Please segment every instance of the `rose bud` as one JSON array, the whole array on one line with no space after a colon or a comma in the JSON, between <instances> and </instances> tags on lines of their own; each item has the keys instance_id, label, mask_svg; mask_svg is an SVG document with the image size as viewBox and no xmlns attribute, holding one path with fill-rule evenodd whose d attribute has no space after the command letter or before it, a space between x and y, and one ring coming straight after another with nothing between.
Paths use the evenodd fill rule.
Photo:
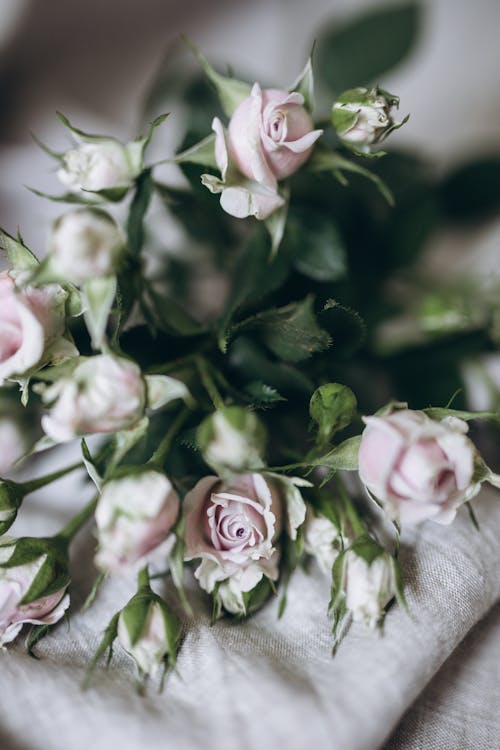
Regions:
<instances>
[{"instance_id":1,"label":"rose bud","mask_svg":"<svg viewBox=\"0 0 500 750\"><path fill-rule=\"evenodd\" d=\"M372 628L382 623L386 606L396 594L396 589L394 569L394 559L386 552L373 542L374 550L370 550L370 554L365 557L358 553L356 543L346 552L343 560L344 570L344 580L345 602L347 609L351 612L354 622L362 622Z\"/></svg>"},{"instance_id":2,"label":"rose bud","mask_svg":"<svg viewBox=\"0 0 500 750\"><path fill-rule=\"evenodd\" d=\"M144 564L146 556L166 540L177 518L179 510L179 498L167 477L158 471L146 469L135 471L128 469L124 475L106 482L103 486L95 514L97 526L99 547L96 557L96 566L105 572L119 572L139 563Z\"/></svg>"},{"instance_id":3,"label":"rose bud","mask_svg":"<svg viewBox=\"0 0 500 750\"><path fill-rule=\"evenodd\" d=\"M122 189L126 190L138 174L137 169L133 168L126 147L115 139L100 138L99 140L84 141L65 153L62 158L64 166L58 170L57 175L60 181L72 191L95 192L105 190Z\"/></svg>"},{"instance_id":4,"label":"rose bud","mask_svg":"<svg viewBox=\"0 0 500 750\"><path fill-rule=\"evenodd\" d=\"M46 389L43 393L43 399L46 404L52 404L50 412L42 417L42 427L46 434L56 442L63 442L78 436L96 433L109 433L130 428L142 418L146 404L146 385L140 369L135 363L127 359L109 354L102 354L81 360L70 376L61 378Z\"/></svg>"},{"instance_id":5,"label":"rose bud","mask_svg":"<svg viewBox=\"0 0 500 750\"><path fill-rule=\"evenodd\" d=\"M69 596L65 593L70 580L66 548L59 545L56 539L42 539L25 537L16 540L7 539L0 543L0 646L13 640L21 630L23 623L42 624L53 624L60 620L69 605Z\"/></svg>"},{"instance_id":6,"label":"rose bud","mask_svg":"<svg viewBox=\"0 0 500 750\"><path fill-rule=\"evenodd\" d=\"M29 375L49 362L65 357L74 356L78 353L74 346L67 339L63 338L65 330L65 305L67 294L60 286L53 284L37 288L29 286L18 288L12 274L6 271L0 274L0 386L7 380Z\"/></svg>"},{"instance_id":7,"label":"rose bud","mask_svg":"<svg viewBox=\"0 0 500 750\"><path fill-rule=\"evenodd\" d=\"M236 473L262 467L263 463L261 457L265 447L266 438L265 429L256 415L249 410L236 406L230 406L218 410L205 419L198 429L196 437L197 444L203 454L204 460L219 473L229 470Z\"/></svg>"},{"instance_id":8,"label":"rose bud","mask_svg":"<svg viewBox=\"0 0 500 750\"><path fill-rule=\"evenodd\" d=\"M245 567L238 570L228 578L220 582L216 589L215 597L217 610L216 616L220 615L223 609L230 614L240 616L247 616L260 607L271 594L273 590L269 581L278 579L278 571L279 553L276 549L265 576L261 567L256 563L251 563Z\"/></svg>"},{"instance_id":9,"label":"rose bud","mask_svg":"<svg viewBox=\"0 0 500 750\"><path fill-rule=\"evenodd\" d=\"M383 417L375 416L363 418L367 426L362 435L359 453L359 473L362 481L373 496L381 502L390 518L406 523L418 523L428 519L444 524L452 523L459 506L476 495L481 485L474 481L476 450L473 444L464 434L468 429L465 422L455 419L438 422L431 419L423 412L404 409Z\"/></svg>"},{"instance_id":10,"label":"rose bud","mask_svg":"<svg viewBox=\"0 0 500 750\"><path fill-rule=\"evenodd\" d=\"M306 519L303 533L304 551L315 558L321 571L327 575L331 575L333 565L342 547L342 538L339 530L335 524L328 518L321 514L317 514L308 506Z\"/></svg>"},{"instance_id":11,"label":"rose bud","mask_svg":"<svg viewBox=\"0 0 500 750\"><path fill-rule=\"evenodd\" d=\"M118 638L125 651L135 660L141 676L147 675L154 678L162 666L175 662L177 647L181 632L181 627L179 622L161 598L151 593L139 590L138 594L127 604L120 614L118 621Z\"/></svg>"},{"instance_id":12,"label":"rose bud","mask_svg":"<svg viewBox=\"0 0 500 750\"><path fill-rule=\"evenodd\" d=\"M277 579L277 557L274 543L282 528L282 497L277 484L259 474L242 474L224 483L214 476L203 477L184 499L185 519L185 560L201 558L201 563L195 574L202 588L209 593L213 591L216 583L227 578L252 565L251 575L264 574L270 578Z\"/></svg>"},{"instance_id":13,"label":"rose bud","mask_svg":"<svg viewBox=\"0 0 500 750\"><path fill-rule=\"evenodd\" d=\"M51 271L59 278L80 285L88 280L114 275L117 271L124 253L125 241L121 231L110 215L101 210L83 208L70 211L57 220L52 230L49 246L49 263Z\"/></svg>"},{"instance_id":14,"label":"rose bud","mask_svg":"<svg viewBox=\"0 0 500 750\"><path fill-rule=\"evenodd\" d=\"M283 90L271 89L262 90L257 82L252 89L251 96L247 97L235 110L229 122L228 131L229 151L232 159L241 173L248 178L276 190L276 182L293 174L310 157L315 141L322 135L323 130L313 130L313 123L304 106L304 97L297 92L289 93Z\"/></svg>"},{"instance_id":15,"label":"rose bud","mask_svg":"<svg viewBox=\"0 0 500 750\"><path fill-rule=\"evenodd\" d=\"M408 117L399 122L395 122L391 114L391 108L399 106L399 98L376 87L369 89L359 87L348 90L342 93L334 103L332 110L332 123L340 139L345 145L363 153L369 153L369 147L382 141L394 130L399 128L407 121Z\"/></svg>"}]
</instances>

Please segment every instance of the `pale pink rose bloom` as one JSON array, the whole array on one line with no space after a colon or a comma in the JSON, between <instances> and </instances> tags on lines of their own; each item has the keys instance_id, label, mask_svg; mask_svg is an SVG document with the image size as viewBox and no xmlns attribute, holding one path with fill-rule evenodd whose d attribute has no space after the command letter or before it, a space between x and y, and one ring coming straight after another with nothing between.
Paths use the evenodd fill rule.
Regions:
<instances>
[{"instance_id":1,"label":"pale pink rose bloom","mask_svg":"<svg viewBox=\"0 0 500 750\"><path fill-rule=\"evenodd\" d=\"M0 273L0 386L8 379L22 376L45 364L50 359L66 356L73 356L77 354L75 347L63 337L65 326L65 304L66 294L60 286L53 284L38 288L32 287L17 288L15 280L9 272Z\"/></svg>"},{"instance_id":2,"label":"pale pink rose bloom","mask_svg":"<svg viewBox=\"0 0 500 750\"><path fill-rule=\"evenodd\" d=\"M248 579L243 582L245 586L250 585L252 589L264 574L274 579L278 576L276 550L273 544L280 532L282 523L282 499L276 487L259 474L236 475L230 482L223 482L215 476L208 476L199 481L192 491L187 494L184 501L186 526L185 533L185 560L201 558L201 563L195 574L203 588L210 593L217 582L239 573L243 569L248 569Z\"/></svg>"},{"instance_id":3,"label":"pale pink rose bloom","mask_svg":"<svg viewBox=\"0 0 500 750\"><path fill-rule=\"evenodd\" d=\"M36 576L45 560L45 555L28 564L7 568L0 568L0 647L11 641L18 635L24 623L39 624L53 624L60 620L69 605L69 597L66 593L66 587L57 592L24 605L20 605L20 602L28 591Z\"/></svg>"},{"instance_id":4,"label":"pale pink rose bloom","mask_svg":"<svg viewBox=\"0 0 500 750\"><path fill-rule=\"evenodd\" d=\"M359 471L361 479L368 489L384 506L389 516L404 523L418 523L428 519L444 524L452 523L459 506L478 493L480 485L473 482L475 451L474 445L465 435L468 426L460 420L433 421L421 411L401 410L384 417L373 416L365 418L366 427L363 433L359 453Z\"/></svg>"},{"instance_id":5,"label":"pale pink rose bloom","mask_svg":"<svg viewBox=\"0 0 500 750\"><path fill-rule=\"evenodd\" d=\"M105 483L96 509L95 517L97 525L99 549L96 558L96 566L106 572L126 572L130 567L144 564L146 556L165 542L177 518L179 510L179 498L171 483L165 475L157 471L150 470L135 474L127 475Z\"/></svg>"},{"instance_id":6,"label":"pale pink rose bloom","mask_svg":"<svg viewBox=\"0 0 500 750\"><path fill-rule=\"evenodd\" d=\"M70 377L62 378L45 390L43 397L46 403L55 402L47 415L42 416L42 427L46 434L58 443L83 435L97 433L108 433L130 428L142 418L146 404L146 386L140 368L130 360L108 354L94 356L84 360L76 367Z\"/></svg>"},{"instance_id":7,"label":"pale pink rose bloom","mask_svg":"<svg viewBox=\"0 0 500 750\"><path fill-rule=\"evenodd\" d=\"M228 129L229 150L231 157L242 174L251 179L273 190L277 189L277 182L293 174L309 158L314 144L323 131L313 129L312 120L303 106L304 100L303 96L297 92L289 93L283 90L271 89L262 90L256 82L252 89L251 96L246 98L236 109L231 118Z\"/></svg>"}]
</instances>

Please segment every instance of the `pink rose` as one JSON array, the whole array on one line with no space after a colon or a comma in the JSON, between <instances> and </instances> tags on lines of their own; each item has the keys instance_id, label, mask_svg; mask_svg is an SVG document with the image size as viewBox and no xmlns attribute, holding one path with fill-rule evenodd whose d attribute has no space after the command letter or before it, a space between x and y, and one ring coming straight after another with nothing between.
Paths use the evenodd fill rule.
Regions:
<instances>
[{"instance_id":1,"label":"pink rose","mask_svg":"<svg viewBox=\"0 0 500 750\"><path fill-rule=\"evenodd\" d=\"M31 287L17 288L15 280L9 272L2 272L0 278L0 386L7 379L25 375L58 357L77 355L75 347L63 337L65 326L65 306L66 294L60 286L53 284L37 288Z\"/></svg>"},{"instance_id":2,"label":"pink rose","mask_svg":"<svg viewBox=\"0 0 500 750\"><path fill-rule=\"evenodd\" d=\"M61 619L69 604L69 597L66 593L66 586L55 592L26 604L21 603L47 559L47 555L41 555L32 562L17 566L0 568L0 646L15 639L24 623L39 624L52 624ZM13 552L15 543L4 542L0 547L0 558L3 563Z\"/></svg>"},{"instance_id":3,"label":"pink rose","mask_svg":"<svg viewBox=\"0 0 500 750\"><path fill-rule=\"evenodd\" d=\"M419 411L401 410L384 417L371 416L364 419L367 426L363 432L359 453L359 473L362 481L368 489L385 507L390 516L403 522L416 523L429 519L445 524L451 523L459 506L477 494L480 485L473 482L475 451L474 446L464 433L468 430L466 423L456 419L438 422L430 419L425 413Z\"/></svg>"},{"instance_id":4,"label":"pink rose","mask_svg":"<svg viewBox=\"0 0 500 750\"><path fill-rule=\"evenodd\" d=\"M259 220L265 220L285 203L278 191L278 181L290 176L309 158L314 144L323 131L313 129L312 120L303 106L304 99L301 94L272 89L262 90L256 82L250 95L235 109L226 132L219 118L214 119L212 126L216 136L215 147L215 159L221 174L221 179L209 174L202 175L202 182L212 192L221 194L221 205L226 212L238 218L254 216Z\"/></svg>"},{"instance_id":5,"label":"pink rose","mask_svg":"<svg viewBox=\"0 0 500 750\"><path fill-rule=\"evenodd\" d=\"M143 417L146 404L146 385L140 369L137 364L127 359L109 354L104 354L82 359L70 376L62 378L46 389L43 395L44 402L52 405L48 414L42 417L42 427L46 434L57 442L62 442L81 435L114 432L132 427Z\"/></svg>"},{"instance_id":6,"label":"pink rose","mask_svg":"<svg viewBox=\"0 0 500 750\"><path fill-rule=\"evenodd\" d=\"M253 87L251 94L236 109L231 118L228 129L229 150L231 157L241 173L247 177L276 191L278 181L290 176L309 158L314 144L323 131L313 129L312 120L303 106L304 100L303 96L297 92L289 93L283 90L271 89L262 90L257 82Z\"/></svg>"},{"instance_id":7,"label":"pink rose","mask_svg":"<svg viewBox=\"0 0 500 750\"><path fill-rule=\"evenodd\" d=\"M179 510L179 498L171 483L163 473L153 470L146 470L139 473L132 473L109 481L104 484L97 506L95 516L98 531L99 549L96 558L96 564L102 571L117 572L138 564L145 564L144 558L166 540L177 518Z\"/></svg>"},{"instance_id":8,"label":"pink rose","mask_svg":"<svg viewBox=\"0 0 500 750\"><path fill-rule=\"evenodd\" d=\"M282 528L282 498L275 485L259 474L245 474L236 476L230 482L223 482L214 476L205 477L187 494L184 502L186 523L185 538L185 560L201 558L201 563L195 574L203 588L211 593L217 581L225 580L235 575L241 576L241 569L252 569L249 577L252 589L264 574L273 579L278 577L277 565L279 556L274 543Z\"/></svg>"}]
</instances>

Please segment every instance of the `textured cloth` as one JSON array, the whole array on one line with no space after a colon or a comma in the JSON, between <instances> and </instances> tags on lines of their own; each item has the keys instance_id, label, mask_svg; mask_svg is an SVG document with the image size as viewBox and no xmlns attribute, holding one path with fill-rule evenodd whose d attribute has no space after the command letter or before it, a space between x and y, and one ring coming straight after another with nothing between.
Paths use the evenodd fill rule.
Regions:
<instances>
[{"instance_id":1,"label":"textured cloth","mask_svg":"<svg viewBox=\"0 0 500 750\"><path fill-rule=\"evenodd\" d=\"M395 606L389 611L383 637L360 626L352 626L332 659L330 625L325 612L329 593L327 580L313 564L309 572L297 571L291 582L286 612L279 622L275 600L254 617L241 625L226 620L210 626L208 599L188 581L188 593L197 613L192 621L185 619L185 636L175 673L171 674L161 696L150 683L145 698L135 693L133 664L118 645L110 670L98 667L92 688L83 693L80 688L85 669L108 619L133 594L134 582L126 579L106 582L88 613L79 611L93 576L91 557L95 541L87 529L75 544L74 608L69 632L63 623L38 646L39 662L26 655L20 641L1 656L2 701L0 705L1 749L51 750L119 747L128 750L141 746L185 750L200 748L259 750L287 745L290 750L310 747L337 750L371 750L383 746L405 712L429 683L429 687L407 715L387 748L492 748L500 735L500 723L495 704L499 696L498 664L491 670L491 647L498 656L499 640L494 631L496 611L467 639L433 681L434 675L477 622L500 597L500 504L497 492L484 491L476 505L482 531L476 531L464 509L450 528L428 523L403 538L402 557L410 615ZM37 525L41 533L57 529L65 516L47 491L26 510L17 532ZM172 602L172 591L163 591Z\"/></svg>"}]
</instances>

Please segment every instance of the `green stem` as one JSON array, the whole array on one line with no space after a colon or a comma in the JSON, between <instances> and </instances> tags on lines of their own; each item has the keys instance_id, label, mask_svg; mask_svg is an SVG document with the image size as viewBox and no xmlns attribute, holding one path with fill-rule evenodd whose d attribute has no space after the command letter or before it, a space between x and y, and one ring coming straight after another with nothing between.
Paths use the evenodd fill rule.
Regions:
<instances>
[{"instance_id":1,"label":"green stem","mask_svg":"<svg viewBox=\"0 0 500 750\"><path fill-rule=\"evenodd\" d=\"M59 533L57 536L65 540L69 543L79 531L92 516L96 508L99 496L97 495L77 514L73 517Z\"/></svg>"},{"instance_id":2,"label":"green stem","mask_svg":"<svg viewBox=\"0 0 500 750\"><path fill-rule=\"evenodd\" d=\"M33 480L22 483L22 486L26 495L49 484L70 473L84 466L81 460L80 461L69 466Z\"/></svg>"},{"instance_id":3,"label":"green stem","mask_svg":"<svg viewBox=\"0 0 500 750\"><path fill-rule=\"evenodd\" d=\"M356 537L360 536L366 533L366 530L350 498L340 477L336 476L335 478L335 482L341 498L343 507L345 511L347 518L351 525L354 533Z\"/></svg>"},{"instance_id":4,"label":"green stem","mask_svg":"<svg viewBox=\"0 0 500 750\"><path fill-rule=\"evenodd\" d=\"M150 578L147 564L145 567L140 570L138 574L137 581L138 589L145 588L150 588Z\"/></svg>"},{"instance_id":5,"label":"green stem","mask_svg":"<svg viewBox=\"0 0 500 750\"><path fill-rule=\"evenodd\" d=\"M216 410L224 408L224 402L209 372L206 360L201 357L197 357L195 361L202 383L208 394Z\"/></svg>"},{"instance_id":6,"label":"green stem","mask_svg":"<svg viewBox=\"0 0 500 750\"><path fill-rule=\"evenodd\" d=\"M163 468L163 466L170 450L171 445L174 439L184 424L190 414L190 410L186 407L181 410L174 421L173 421L164 437L147 463L156 466Z\"/></svg>"}]
</instances>

